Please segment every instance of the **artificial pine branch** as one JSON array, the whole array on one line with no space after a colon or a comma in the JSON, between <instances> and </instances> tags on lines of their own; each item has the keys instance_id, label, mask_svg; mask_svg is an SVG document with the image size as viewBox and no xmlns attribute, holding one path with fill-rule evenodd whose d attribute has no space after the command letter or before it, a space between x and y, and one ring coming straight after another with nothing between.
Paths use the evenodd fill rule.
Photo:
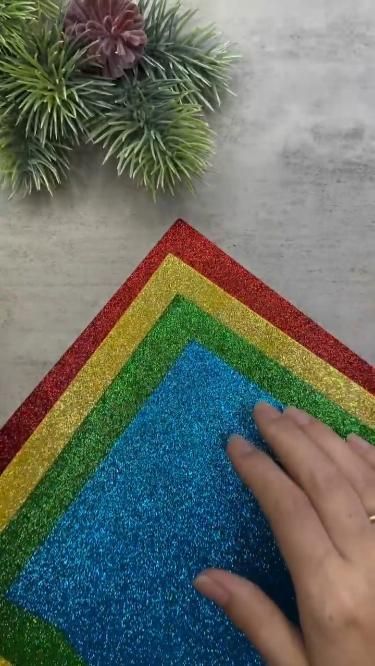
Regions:
<instances>
[{"instance_id":1,"label":"artificial pine branch","mask_svg":"<svg viewBox=\"0 0 375 666\"><path fill-rule=\"evenodd\" d=\"M146 75L154 79L175 79L179 89L187 94L187 100L212 110L220 105L223 94L229 92L230 68L237 56L231 53L228 44L221 44L218 39L219 35L213 26L203 27L189 27L190 22L196 14L196 10L182 10L182 4L180 0L171 4L166 0L139 0L139 8L145 19L145 29L148 39L141 65Z\"/></svg>"},{"instance_id":2,"label":"artificial pine branch","mask_svg":"<svg viewBox=\"0 0 375 666\"><path fill-rule=\"evenodd\" d=\"M38 15L38 18L42 18L57 19L61 13L61 0L34 0L34 1Z\"/></svg>"},{"instance_id":3,"label":"artificial pine branch","mask_svg":"<svg viewBox=\"0 0 375 666\"><path fill-rule=\"evenodd\" d=\"M141 183L155 196L158 191L168 191L173 194L177 186L182 183L192 188L193 179L203 173L207 167L209 157L212 151L212 133L201 114L201 107L184 100L184 94L177 89L175 80L156 81L149 79L139 80L135 79L122 82L114 96L112 107L103 118L98 118L94 124L91 137L94 143L102 145L106 150L105 161L113 155L117 161L117 171L120 176L126 170L130 177Z\"/></svg>"},{"instance_id":4,"label":"artificial pine branch","mask_svg":"<svg viewBox=\"0 0 375 666\"><path fill-rule=\"evenodd\" d=\"M28 23L34 19L36 14L34 1L30 0L0 0L0 49L8 45L22 39L22 31Z\"/></svg>"},{"instance_id":5,"label":"artificial pine branch","mask_svg":"<svg viewBox=\"0 0 375 666\"><path fill-rule=\"evenodd\" d=\"M11 197L17 194L25 196L35 190L39 191L46 188L52 196L54 188L62 182L67 176L69 168L69 147L52 141L42 144L37 136L26 136L25 129L25 124L16 124L16 119L10 115L7 119L3 119L0 125L0 183L9 190Z\"/></svg>"},{"instance_id":6,"label":"artificial pine branch","mask_svg":"<svg viewBox=\"0 0 375 666\"><path fill-rule=\"evenodd\" d=\"M57 16L59 11L58 5L52 0L0 0L0 49L7 47L11 47L16 43L22 43L26 33L30 28L31 23L39 19L40 16L48 17L52 18Z\"/></svg>"},{"instance_id":7,"label":"artificial pine branch","mask_svg":"<svg viewBox=\"0 0 375 666\"><path fill-rule=\"evenodd\" d=\"M101 77L95 77L81 73L82 62L86 60L85 49L78 49L77 44L65 38L59 25L42 22L22 42L17 42L11 47L7 47L0 56L0 122L10 114L17 116L17 123L24 124L26 137L36 137L43 146L50 141L60 143L77 143L86 134L86 126L94 115L101 112L110 93L112 83Z\"/></svg>"}]
</instances>

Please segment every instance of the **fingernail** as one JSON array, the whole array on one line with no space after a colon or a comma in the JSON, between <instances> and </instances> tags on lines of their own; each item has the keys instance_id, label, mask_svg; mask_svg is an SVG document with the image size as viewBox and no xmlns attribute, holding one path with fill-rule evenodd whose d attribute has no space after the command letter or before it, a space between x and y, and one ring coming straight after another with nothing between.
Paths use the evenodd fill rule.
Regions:
<instances>
[{"instance_id":1,"label":"fingernail","mask_svg":"<svg viewBox=\"0 0 375 666\"><path fill-rule=\"evenodd\" d=\"M254 410L254 414L261 415L268 418L272 420L280 417L282 415L281 414L277 409L265 402L260 402L255 406Z\"/></svg>"},{"instance_id":2,"label":"fingernail","mask_svg":"<svg viewBox=\"0 0 375 666\"><path fill-rule=\"evenodd\" d=\"M352 433L347 437L347 441L350 443L358 444L360 446L364 448L368 448L370 445L368 442L356 434Z\"/></svg>"},{"instance_id":3,"label":"fingernail","mask_svg":"<svg viewBox=\"0 0 375 666\"><path fill-rule=\"evenodd\" d=\"M250 453L255 447L248 441L239 435L233 435L229 437L227 447L231 449L235 448L236 454L240 455L244 455Z\"/></svg>"},{"instance_id":4,"label":"fingernail","mask_svg":"<svg viewBox=\"0 0 375 666\"><path fill-rule=\"evenodd\" d=\"M287 408L284 413L286 413L289 417L293 419L294 422L301 426L305 426L311 422L312 418L308 413L303 410L297 408L292 406Z\"/></svg>"},{"instance_id":5,"label":"fingernail","mask_svg":"<svg viewBox=\"0 0 375 666\"><path fill-rule=\"evenodd\" d=\"M203 573L198 575L193 582L193 585L196 590L205 597L213 601L220 606L224 606L227 602L229 598L229 594L227 590L223 587L216 581L212 579L209 575Z\"/></svg>"}]
</instances>

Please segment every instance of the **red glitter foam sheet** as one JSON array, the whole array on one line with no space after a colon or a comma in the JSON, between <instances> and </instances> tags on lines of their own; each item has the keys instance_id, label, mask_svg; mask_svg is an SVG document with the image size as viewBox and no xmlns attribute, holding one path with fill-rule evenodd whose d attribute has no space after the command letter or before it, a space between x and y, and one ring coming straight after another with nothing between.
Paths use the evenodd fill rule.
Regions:
<instances>
[{"instance_id":1,"label":"red glitter foam sheet","mask_svg":"<svg viewBox=\"0 0 375 666\"><path fill-rule=\"evenodd\" d=\"M375 369L308 317L240 265L184 221L179 219L168 231L62 357L12 416L0 431L0 474L46 415L134 299L140 292L168 253L175 255L243 303L370 392L375 395Z\"/></svg>"}]
</instances>

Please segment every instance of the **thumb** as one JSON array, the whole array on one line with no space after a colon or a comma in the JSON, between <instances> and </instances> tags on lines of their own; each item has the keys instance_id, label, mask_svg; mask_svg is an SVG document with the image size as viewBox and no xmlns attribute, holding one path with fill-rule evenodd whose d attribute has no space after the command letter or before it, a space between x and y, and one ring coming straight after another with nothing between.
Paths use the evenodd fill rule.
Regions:
<instances>
[{"instance_id":1,"label":"thumb","mask_svg":"<svg viewBox=\"0 0 375 666\"><path fill-rule=\"evenodd\" d=\"M211 569L203 572L195 579L194 586L202 595L218 604L237 627L246 635L270 666L309 666L300 633L273 602L255 585L249 581L226 571L215 569Z\"/></svg>"}]
</instances>

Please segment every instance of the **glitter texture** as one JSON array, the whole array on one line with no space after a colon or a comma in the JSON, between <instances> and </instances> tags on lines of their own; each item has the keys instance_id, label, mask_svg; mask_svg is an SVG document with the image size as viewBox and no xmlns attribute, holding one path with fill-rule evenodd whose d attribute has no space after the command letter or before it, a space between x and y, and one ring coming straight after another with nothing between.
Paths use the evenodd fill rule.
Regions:
<instances>
[{"instance_id":1,"label":"glitter texture","mask_svg":"<svg viewBox=\"0 0 375 666\"><path fill-rule=\"evenodd\" d=\"M250 408L265 390L270 401L302 407L344 436L353 431L375 444L375 370L183 222L176 223L24 403L0 432L0 488L0 580L0 666L81 666L107 663L146 664L262 663L215 608L195 594L189 583L199 568L220 563L254 576L292 616L295 611L290 583L264 519L235 476L222 449L226 434L233 429L254 436ZM129 635L118 629L122 608L125 625L132 628ZM147 600L146 579L156 598ZM119 570L116 553L122 554L124 568ZM112 611L113 622L104 622ZM129 605L123 603L127 590Z\"/></svg>"},{"instance_id":2,"label":"glitter texture","mask_svg":"<svg viewBox=\"0 0 375 666\"><path fill-rule=\"evenodd\" d=\"M173 226L108 303L10 419L0 432L0 473L43 419L121 316L169 252L179 257L233 296L272 323L370 392L375 394L375 369L359 357L241 266L208 240L184 222L180 220Z\"/></svg>"},{"instance_id":3,"label":"glitter texture","mask_svg":"<svg viewBox=\"0 0 375 666\"><path fill-rule=\"evenodd\" d=\"M295 404L310 411L327 422L343 435L355 430L375 442L375 433L286 370L192 304L178 297L160 320L109 388L60 456L53 467L0 538L0 591L6 591L25 565L35 549L42 544L58 519L111 448L115 439L120 436L144 401L155 389L164 375L192 338L221 357L238 371L264 388L285 404ZM26 650L24 664L37 649L42 635L47 645L54 641L54 653L59 654L65 647L49 626L42 626L35 619L8 603L0 601L0 625L7 629L0 637L0 651L10 658L15 650ZM63 663L72 664L65 654ZM23 637L27 637L27 643L22 643ZM47 659L43 664L50 665Z\"/></svg>"},{"instance_id":4,"label":"glitter texture","mask_svg":"<svg viewBox=\"0 0 375 666\"><path fill-rule=\"evenodd\" d=\"M203 348L193 344L188 347L128 428L41 548L30 561L8 595L13 601L60 628L87 664L133 665L166 664L258 664L259 660L244 639L212 604L201 598L192 588L191 581L201 569L210 566L223 566L249 577L264 588L289 615L295 616L293 589L268 526L254 499L242 485L226 457L223 445L229 432L237 431L252 438L258 439L248 413L261 398L275 404L274 400Z\"/></svg>"},{"instance_id":5,"label":"glitter texture","mask_svg":"<svg viewBox=\"0 0 375 666\"><path fill-rule=\"evenodd\" d=\"M155 389L165 373L191 339L195 339L223 358L230 364L286 404L293 404L308 410L318 418L323 420L343 436L355 432L375 443L375 433L296 377L229 330L185 300L180 298L175 300L171 307L158 323L97 404L57 461L56 470L66 465L69 459L69 469L59 473L62 478L60 489L55 485L59 476L56 471L46 476L36 492L31 495L31 506L35 505L35 498L41 495L41 502L32 515L27 512L22 529L24 535L28 524L33 525L33 535L37 532L36 526L41 524L53 506L53 497L60 502L73 496L75 477L82 483L85 474L89 475L107 452L113 441L121 432L147 396ZM13 534L17 521L0 538L3 544L8 533ZM44 485L51 486L51 495L47 501L44 495ZM10 549L11 542L5 542L3 553ZM3 562L0 571L0 580L6 569ZM11 563L15 562L18 551L11 556ZM31 545L31 535L24 543Z\"/></svg>"},{"instance_id":6,"label":"glitter texture","mask_svg":"<svg viewBox=\"0 0 375 666\"><path fill-rule=\"evenodd\" d=\"M149 281L144 289L120 319L106 339L72 382L69 388L50 411L42 423L25 444L17 456L0 477L0 530L5 526L72 436L76 429L157 319L160 317L177 293L189 298L270 356L325 393L348 411L369 424L375 423L375 398L362 388L350 380L272 325L176 258L169 255L162 265Z\"/></svg>"}]
</instances>

